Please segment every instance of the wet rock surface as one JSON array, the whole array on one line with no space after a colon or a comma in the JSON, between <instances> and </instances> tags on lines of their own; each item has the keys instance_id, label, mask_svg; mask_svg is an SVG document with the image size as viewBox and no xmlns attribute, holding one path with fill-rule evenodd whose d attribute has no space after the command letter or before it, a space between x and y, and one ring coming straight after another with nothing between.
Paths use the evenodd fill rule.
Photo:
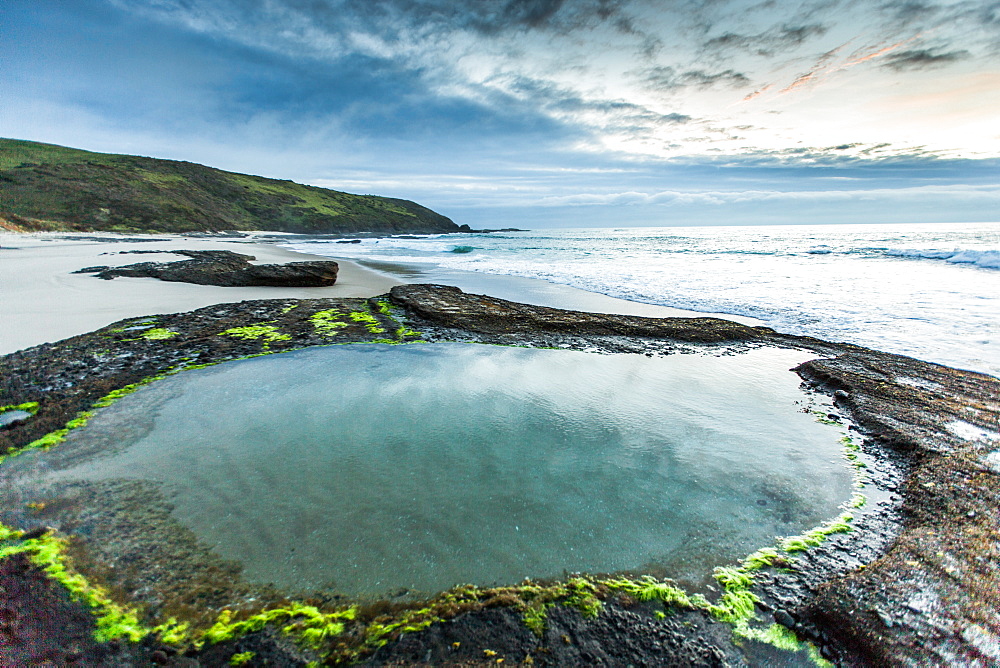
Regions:
<instances>
[{"instance_id":1,"label":"wet rock surface","mask_svg":"<svg viewBox=\"0 0 1000 668\"><path fill-rule=\"evenodd\" d=\"M118 267L99 266L83 268L73 273L90 273L101 279L111 280L117 277L151 277L166 281L230 287L253 286L294 287L321 287L335 284L339 267L335 261L309 261L278 264L252 265L255 257L224 250L177 250L164 252L187 256L192 259L170 262L144 262ZM133 251L133 253L156 253L161 251Z\"/></svg>"},{"instance_id":2,"label":"wet rock surface","mask_svg":"<svg viewBox=\"0 0 1000 668\"><path fill-rule=\"evenodd\" d=\"M439 286L398 285L386 298L394 307L391 313L376 300L348 299L250 301L119 322L92 333L0 357L0 405L40 402L35 417L0 429L0 452L15 450L62 426L109 392L172 368L331 343L410 340L409 328L428 341L465 341L655 355L708 349L717 354L770 345L812 350L819 357L795 369L807 384L835 397L837 416L852 422L869 475L870 503L857 511L853 529L757 574L758 611L819 644L824 655L841 665L930 664L997 665L1000 661L1000 476L991 459L1000 448L1000 382L995 378L848 345L836 344L710 318L660 319L588 314L523 305ZM559 606L551 610L543 637L526 629L520 612L499 603L471 610L417 632L403 634L366 659L373 665L496 665L496 658L547 665L765 665L774 660L760 642L733 643L731 629L699 611L660 619L635 600L609 599L596 620ZM301 665L307 658L280 636L267 630L184 654L160 646L93 642L93 616L21 556L0 560L0 633L0 664L23 665L32 656L59 663L79 654L84 666L95 651L124 653L110 665L225 665L235 652L258 651L274 665ZM121 600L131 600L136 591L95 566L88 574L100 578ZM46 519L23 514L18 528L44 530ZM80 568L86 571L86 555L99 555L100 548L81 551ZM222 597L221 577L204 596ZM326 326L333 314L341 318L335 328ZM180 591L186 578L174 578Z\"/></svg>"},{"instance_id":3,"label":"wet rock surface","mask_svg":"<svg viewBox=\"0 0 1000 668\"><path fill-rule=\"evenodd\" d=\"M497 659L516 665L563 666L659 666L667 664L690 666L721 666L742 664L744 659L732 647L726 630L710 622L704 615L689 613L658 621L648 607L634 602L627 608L615 603L606 605L597 619L588 621L575 610L559 607L551 609L543 636L537 636L526 627L519 613L509 608L492 609L459 617L451 621L437 624L422 633L405 635L398 641L378 651L364 664L372 666L411 665L497 665Z\"/></svg>"}]
</instances>

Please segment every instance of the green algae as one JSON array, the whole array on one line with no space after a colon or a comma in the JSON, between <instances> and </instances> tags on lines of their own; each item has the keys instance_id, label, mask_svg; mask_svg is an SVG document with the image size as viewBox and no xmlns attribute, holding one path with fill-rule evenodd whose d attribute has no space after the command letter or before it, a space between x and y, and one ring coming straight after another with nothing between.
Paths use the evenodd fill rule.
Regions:
<instances>
[{"instance_id":1,"label":"green algae","mask_svg":"<svg viewBox=\"0 0 1000 668\"><path fill-rule=\"evenodd\" d=\"M348 317L355 322L363 323L369 333L376 334L386 333L386 330L381 325L375 316L370 313L362 311L357 311L348 313Z\"/></svg>"},{"instance_id":2,"label":"green algae","mask_svg":"<svg viewBox=\"0 0 1000 668\"><path fill-rule=\"evenodd\" d=\"M751 591L755 571L780 564L787 558L769 546L750 554L739 567L716 567L714 576L724 591L714 605L700 594L690 595L669 581L659 582L650 576L596 580L583 575L561 583L484 589L464 586L445 594L441 603L363 625L363 645L350 651L354 659L404 634L419 631L451 617L447 608L457 603L468 605L487 599L509 597L523 610L524 624L537 635L543 636L549 610L558 605L575 608L587 617L597 617L602 609L601 592L619 590L643 601L661 601L665 607L706 611L716 619L731 626L737 637L763 642L785 651L806 651L817 665L829 665L811 644L800 641L794 632L776 623L763 628L750 625L757 620L758 597ZM264 611L235 622L231 610L223 610L212 627L194 636L187 623L179 623L173 618L153 629L139 625L137 612L114 603L101 588L93 586L66 565L65 539L51 537L51 544L36 548L32 543L46 538L23 541L19 548L0 548L0 559L21 552L31 553L33 562L43 566L45 572L94 609L97 620L96 638L101 641L122 638L136 642L151 633L171 645L215 643L230 640L272 625L307 648L320 651L356 621L358 608L352 607L330 613L299 603ZM820 544L830 535L851 531L852 514L846 512L801 536L785 538L777 546L785 553L798 552ZM109 393L93 404L92 408L102 408L150 383L183 370L209 367L222 361L171 369ZM230 329L220 333L238 338L264 340L265 351L269 341L292 339L273 326L262 324ZM83 410L62 429L50 433L15 453L34 448L47 448L62 442L70 430L83 426L94 413ZM317 321L333 325L334 330L349 326L334 319L343 315L334 309L315 313L309 319L320 333ZM407 337L418 337L422 334L402 325L395 332L397 339L377 339L361 343L397 344L424 341L403 341ZM385 333L374 315L353 311L348 317L364 324L370 333ZM854 465L859 479L864 465L856 453L861 449L845 435L845 457ZM0 525L0 542L18 539L22 533ZM252 661L254 653L246 652L232 656L233 666ZM865 504L865 496L856 492L849 503L853 509ZM32 405L37 412L37 401L15 406L0 407L0 412ZM392 319L391 308L382 300L378 311ZM274 353L270 351L246 356L248 358ZM656 611L657 618L665 618L665 612Z\"/></svg>"},{"instance_id":3,"label":"green algae","mask_svg":"<svg viewBox=\"0 0 1000 668\"><path fill-rule=\"evenodd\" d=\"M42 569L45 574L68 590L73 599L85 603L95 616L95 640L102 642L118 639L126 639L136 643L152 631L140 625L136 611L114 602L104 589L91 583L72 568L66 555L68 541L49 531L39 537L23 540L24 533L0 524L0 542L8 544L0 548L0 560L18 554L26 554L32 563Z\"/></svg>"},{"instance_id":4,"label":"green algae","mask_svg":"<svg viewBox=\"0 0 1000 668\"><path fill-rule=\"evenodd\" d=\"M330 337L338 334L340 329L348 327L348 323L343 322L338 319L344 315L335 309L328 309L315 312L307 318L317 333L324 336Z\"/></svg>"},{"instance_id":5,"label":"green algae","mask_svg":"<svg viewBox=\"0 0 1000 668\"><path fill-rule=\"evenodd\" d=\"M108 330L112 333L121 333L125 332L131 328L152 327L157 324L159 318L153 317L136 320L127 321L122 327L115 328Z\"/></svg>"},{"instance_id":6,"label":"green algae","mask_svg":"<svg viewBox=\"0 0 1000 668\"><path fill-rule=\"evenodd\" d=\"M816 421L823 424L832 425L839 425L842 423L838 420L835 420L828 417L828 413L822 411L816 410L809 411L815 416Z\"/></svg>"},{"instance_id":7,"label":"green algae","mask_svg":"<svg viewBox=\"0 0 1000 668\"><path fill-rule=\"evenodd\" d=\"M537 637L541 638L544 634L546 627L547 614L549 609L555 605L554 603L544 603L544 604L528 607L523 614L523 622Z\"/></svg>"},{"instance_id":8,"label":"green algae","mask_svg":"<svg viewBox=\"0 0 1000 668\"><path fill-rule=\"evenodd\" d=\"M228 336L239 339L246 340L262 340L264 349L269 348L269 343L280 341L291 340L292 335L280 332L279 327L265 323L232 328L219 333L220 336Z\"/></svg>"},{"instance_id":9,"label":"green algae","mask_svg":"<svg viewBox=\"0 0 1000 668\"><path fill-rule=\"evenodd\" d=\"M550 609L558 605L575 609L585 618L597 618L604 604L598 597L598 584L584 577L574 577L565 582L541 586L530 584L525 584L515 589L518 597L528 598L528 602L522 602L521 607L523 611L522 619L526 626L538 637L543 636L546 626L547 615Z\"/></svg>"},{"instance_id":10,"label":"green algae","mask_svg":"<svg viewBox=\"0 0 1000 668\"><path fill-rule=\"evenodd\" d=\"M748 573L765 567L776 565L779 561L783 561L783 557L773 548L768 547L759 549L744 559L742 566Z\"/></svg>"},{"instance_id":11,"label":"green algae","mask_svg":"<svg viewBox=\"0 0 1000 668\"><path fill-rule=\"evenodd\" d=\"M256 653L251 651L247 651L245 652L237 653L232 656L229 661L229 665L234 666L239 666L247 664L255 657Z\"/></svg>"},{"instance_id":12,"label":"green algae","mask_svg":"<svg viewBox=\"0 0 1000 668\"><path fill-rule=\"evenodd\" d=\"M423 333L412 329L401 321L396 308L385 299L376 300L377 307L375 311L387 318L398 326L394 332L395 339L378 339L372 342L379 343L395 344L407 342L422 342ZM358 322L364 322L369 332L374 333L382 333L386 331L373 315L360 312L352 312L349 317Z\"/></svg>"},{"instance_id":13,"label":"green algae","mask_svg":"<svg viewBox=\"0 0 1000 668\"><path fill-rule=\"evenodd\" d=\"M377 301L378 307L378 312L395 320L394 311L393 306L386 300L382 299Z\"/></svg>"},{"instance_id":14,"label":"green algae","mask_svg":"<svg viewBox=\"0 0 1000 668\"><path fill-rule=\"evenodd\" d=\"M643 576L635 579L623 578L604 580L600 583L610 589L623 592L641 601L660 601L664 606L685 609L705 609L708 605L707 601L701 595L690 595L670 581L659 581L651 576Z\"/></svg>"},{"instance_id":15,"label":"green algae","mask_svg":"<svg viewBox=\"0 0 1000 668\"><path fill-rule=\"evenodd\" d=\"M0 456L0 465L8 458L36 449L47 450L62 443L70 432L86 425L89 420L94 414L92 410L78 412L74 418L67 422L63 428L50 432L20 448L8 452ZM109 406L122 397L132 393L141 387L176 373L179 369L169 369L165 372L150 376L140 381L111 392L100 398L91 405L91 410ZM34 402L36 413L38 409L38 404Z\"/></svg>"},{"instance_id":16,"label":"green algae","mask_svg":"<svg viewBox=\"0 0 1000 668\"><path fill-rule=\"evenodd\" d=\"M396 339L401 341L407 338L420 338L424 335L420 332L412 329L405 325L401 325L395 332Z\"/></svg>"},{"instance_id":17,"label":"green algae","mask_svg":"<svg viewBox=\"0 0 1000 668\"><path fill-rule=\"evenodd\" d=\"M819 545L829 536L838 533L847 533L854 530L850 523L853 519L853 515L847 511L839 516L799 536L785 538L780 542L781 549L789 553L800 552Z\"/></svg>"},{"instance_id":18,"label":"green algae","mask_svg":"<svg viewBox=\"0 0 1000 668\"><path fill-rule=\"evenodd\" d=\"M153 341L166 340L178 336L178 332L165 328L155 328L144 331L140 334L138 338Z\"/></svg>"},{"instance_id":19,"label":"green algae","mask_svg":"<svg viewBox=\"0 0 1000 668\"><path fill-rule=\"evenodd\" d=\"M269 609L240 620L233 621L234 614L232 610L226 609L222 610L213 626L202 633L195 645L199 646L205 643L214 644L241 637L248 633L261 630L269 625L280 625L281 632L313 650L319 650L327 642L345 631L345 622L353 621L357 615L357 608L353 606L329 613L324 613L314 606L293 602L289 606Z\"/></svg>"},{"instance_id":20,"label":"green algae","mask_svg":"<svg viewBox=\"0 0 1000 668\"><path fill-rule=\"evenodd\" d=\"M345 631L345 622L355 620L357 608L353 606L325 614L314 606L293 603L286 607L270 609L233 622L233 612L227 609L222 611L213 626L197 635L192 634L188 622L179 623L174 617L157 627L147 627L140 623L138 610L115 602L104 588L93 584L73 569L67 555L68 541L50 531L39 537L23 540L24 532L0 524L0 559L27 553L31 562L42 569L45 574L68 590L72 598L88 605L95 618L94 639L101 642L119 639L137 642L150 635L156 635L162 643L173 645L193 644L197 647L233 639L263 628L269 624L281 624L281 632L307 648L316 650Z\"/></svg>"},{"instance_id":21,"label":"green algae","mask_svg":"<svg viewBox=\"0 0 1000 668\"><path fill-rule=\"evenodd\" d=\"M33 415L37 414L39 407L39 402L27 402L19 404L13 404L0 406L0 414L1 414L11 411L22 411L27 412Z\"/></svg>"},{"instance_id":22,"label":"green algae","mask_svg":"<svg viewBox=\"0 0 1000 668\"><path fill-rule=\"evenodd\" d=\"M407 611L397 618L384 621L373 621L367 625L364 631L364 646L370 649L376 649L388 643L390 639L397 637L403 633L409 633L422 630L437 622L444 621L441 617L437 616L432 606L419 609Z\"/></svg>"}]
</instances>

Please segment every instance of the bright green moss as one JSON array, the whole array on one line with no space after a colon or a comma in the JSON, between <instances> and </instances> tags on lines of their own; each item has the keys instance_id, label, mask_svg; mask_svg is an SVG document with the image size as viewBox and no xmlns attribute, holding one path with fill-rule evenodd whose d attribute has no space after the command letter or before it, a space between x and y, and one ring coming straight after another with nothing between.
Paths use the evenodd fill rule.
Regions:
<instances>
[{"instance_id":1,"label":"bright green moss","mask_svg":"<svg viewBox=\"0 0 1000 668\"><path fill-rule=\"evenodd\" d=\"M27 412L33 415L37 414L39 407L39 402L24 402L26 403L0 406L0 414L10 411L22 411Z\"/></svg>"},{"instance_id":2,"label":"bright green moss","mask_svg":"<svg viewBox=\"0 0 1000 668\"><path fill-rule=\"evenodd\" d=\"M820 545L828 536L839 533L848 533L854 529L850 524L854 517L851 513L846 512L820 526L807 532L803 535L786 538L781 541L780 546L785 552L799 552Z\"/></svg>"},{"instance_id":3,"label":"bright green moss","mask_svg":"<svg viewBox=\"0 0 1000 668\"><path fill-rule=\"evenodd\" d=\"M547 618L548 611L555 603L545 603L529 607L524 611L523 620L525 624L537 637L541 638L544 634Z\"/></svg>"},{"instance_id":4,"label":"bright green moss","mask_svg":"<svg viewBox=\"0 0 1000 668\"><path fill-rule=\"evenodd\" d=\"M140 333L139 338L152 341L169 339L178 336L180 333L164 328L153 328Z\"/></svg>"},{"instance_id":5,"label":"bright green moss","mask_svg":"<svg viewBox=\"0 0 1000 668\"><path fill-rule=\"evenodd\" d=\"M31 450L38 449L46 450L62 443L71 430L85 426L94 413L90 411L81 411L62 428L47 434L21 448L0 456L0 464L8 457L15 456ZM93 409L109 406L122 397L132 393L141 387L178 372L176 369L171 369L163 373L155 375L113 391L102 397L92 404Z\"/></svg>"},{"instance_id":6,"label":"bright green moss","mask_svg":"<svg viewBox=\"0 0 1000 668\"><path fill-rule=\"evenodd\" d=\"M737 626L735 633L740 637L768 644L780 650L794 652L806 651L810 660L820 668L832 668L833 664L822 657L816 647L810 643L801 641L793 631L777 623L773 623L765 628L752 627L747 624Z\"/></svg>"},{"instance_id":7,"label":"bright green moss","mask_svg":"<svg viewBox=\"0 0 1000 668\"><path fill-rule=\"evenodd\" d=\"M411 329L405 325L401 325L395 332L396 338L401 341L406 338L419 338L423 336L421 332Z\"/></svg>"},{"instance_id":8,"label":"bright green moss","mask_svg":"<svg viewBox=\"0 0 1000 668\"><path fill-rule=\"evenodd\" d=\"M563 605L577 609L584 617L595 618L599 615L603 605L597 596L597 588L593 583L583 578L571 578L566 585L567 593Z\"/></svg>"},{"instance_id":9,"label":"bright green moss","mask_svg":"<svg viewBox=\"0 0 1000 668\"><path fill-rule=\"evenodd\" d=\"M95 639L101 642L116 639L126 639L136 643L151 631L139 624L137 612L114 602L104 589L90 583L81 575L72 570L65 556L67 541L50 532L40 537L22 541L0 548L0 559L17 554L27 554L32 563L39 567L50 577L66 588L74 599L84 602L92 611L96 618ZM5 541L18 540L24 533L3 526L0 535Z\"/></svg>"},{"instance_id":10,"label":"bright green moss","mask_svg":"<svg viewBox=\"0 0 1000 668\"><path fill-rule=\"evenodd\" d=\"M378 321L371 313L360 311L348 313L348 317L355 322L363 323L369 333L378 334L385 333L385 330Z\"/></svg>"},{"instance_id":11,"label":"bright green moss","mask_svg":"<svg viewBox=\"0 0 1000 668\"><path fill-rule=\"evenodd\" d=\"M229 665L234 666L240 666L248 663L255 657L255 652L249 651L235 654L229 659Z\"/></svg>"},{"instance_id":12,"label":"bright green moss","mask_svg":"<svg viewBox=\"0 0 1000 668\"><path fill-rule=\"evenodd\" d=\"M736 626L741 624L745 624L756 617L756 605L760 599L750 589L740 588L725 589L717 604L708 606L708 611L719 621Z\"/></svg>"},{"instance_id":13,"label":"bright green moss","mask_svg":"<svg viewBox=\"0 0 1000 668\"><path fill-rule=\"evenodd\" d=\"M713 572L713 576L725 589L740 588L747 588L753 584L753 578L750 573L742 569L737 569L729 567L716 567Z\"/></svg>"},{"instance_id":14,"label":"bright green moss","mask_svg":"<svg viewBox=\"0 0 1000 668\"><path fill-rule=\"evenodd\" d=\"M704 607L704 599L699 596L690 596L683 590L671 583L659 581L649 575L636 579L625 578L604 580L600 583L611 589L621 591L628 594L641 601L661 601L664 605L692 609Z\"/></svg>"},{"instance_id":15,"label":"bright green moss","mask_svg":"<svg viewBox=\"0 0 1000 668\"><path fill-rule=\"evenodd\" d=\"M373 648L381 647L388 643L389 637L397 632L414 632L422 630L434 623L443 620L433 612L432 608L421 608L423 609L407 611L395 621L382 623L378 622L371 622L365 630L365 644Z\"/></svg>"},{"instance_id":16,"label":"bright green moss","mask_svg":"<svg viewBox=\"0 0 1000 668\"><path fill-rule=\"evenodd\" d=\"M267 610L238 621L233 621L233 611L226 609L221 612L215 624L202 634L200 642L207 642L213 644L240 637L248 633L260 630L270 624L283 624L280 631L312 649L318 649L332 638L343 633L345 629L345 622L356 619L357 609L352 607L330 613L324 613L314 606L293 603L286 607Z\"/></svg>"},{"instance_id":17,"label":"bright green moss","mask_svg":"<svg viewBox=\"0 0 1000 668\"><path fill-rule=\"evenodd\" d=\"M334 309L329 309L316 312L307 318L318 334L325 336L335 336L339 330L348 326L348 324L337 319L344 315Z\"/></svg>"},{"instance_id":18,"label":"bright green moss","mask_svg":"<svg viewBox=\"0 0 1000 668\"><path fill-rule=\"evenodd\" d=\"M239 339L246 340L262 340L264 349L268 349L271 342L291 340L291 335L280 332L279 328L273 325L265 324L258 324L241 327L232 328L219 333L220 336L228 336Z\"/></svg>"},{"instance_id":19,"label":"bright green moss","mask_svg":"<svg viewBox=\"0 0 1000 668\"><path fill-rule=\"evenodd\" d=\"M782 558L774 548L762 548L749 555L744 561L742 567L742 571L751 571L758 570L765 567L773 565L776 561Z\"/></svg>"}]
</instances>

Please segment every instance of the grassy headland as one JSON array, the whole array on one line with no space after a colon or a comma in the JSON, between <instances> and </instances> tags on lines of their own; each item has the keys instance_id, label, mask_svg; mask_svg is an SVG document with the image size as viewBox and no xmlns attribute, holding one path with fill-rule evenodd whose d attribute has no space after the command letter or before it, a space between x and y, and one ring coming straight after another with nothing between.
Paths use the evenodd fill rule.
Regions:
<instances>
[{"instance_id":1,"label":"grassy headland","mask_svg":"<svg viewBox=\"0 0 1000 668\"><path fill-rule=\"evenodd\" d=\"M0 138L0 228L12 231L107 231L131 233L261 230L318 234L387 233L434 233L458 231L458 226L446 217L411 201L385 197L352 194L286 181L228 172L194 163L124 155L97 153L30 141Z\"/></svg>"}]
</instances>

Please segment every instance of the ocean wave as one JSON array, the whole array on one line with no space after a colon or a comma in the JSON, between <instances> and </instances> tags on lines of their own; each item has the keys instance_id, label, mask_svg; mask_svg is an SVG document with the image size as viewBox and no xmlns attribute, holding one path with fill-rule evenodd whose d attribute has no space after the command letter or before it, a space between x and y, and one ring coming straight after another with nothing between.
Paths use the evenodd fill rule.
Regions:
<instances>
[{"instance_id":1,"label":"ocean wave","mask_svg":"<svg viewBox=\"0 0 1000 668\"><path fill-rule=\"evenodd\" d=\"M988 250L950 250L892 249L885 251L885 255L892 257L939 260L954 264L970 264L982 268L1000 270L1000 251Z\"/></svg>"}]
</instances>

